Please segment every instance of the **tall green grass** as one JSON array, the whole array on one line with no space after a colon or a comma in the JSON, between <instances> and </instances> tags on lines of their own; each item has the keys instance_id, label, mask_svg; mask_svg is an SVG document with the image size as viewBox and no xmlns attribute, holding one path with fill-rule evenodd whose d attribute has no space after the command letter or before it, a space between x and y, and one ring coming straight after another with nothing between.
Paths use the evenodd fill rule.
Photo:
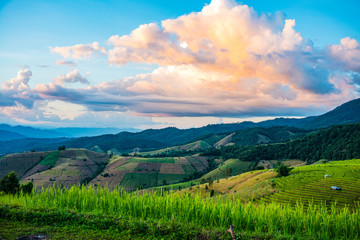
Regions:
<instances>
[{"instance_id":1,"label":"tall green grass","mask_svg":"<svg viewBox=\"0 0 360 240\"><path fill-rule=\"evenodd\" d=\"M228 228L230 224L234 225L237 231L256 232L266 232L270 234L289 234L310 239L358 239L360 232L360 215L359 208L351 211L347 208L338 208L334 205L330 209L317 205L310 205L305 209L300 203L295 207L286 206L273 203L256 205L252 203L244 204L239 199L229 198L225 200L209 198L204 200L201 196L180 195L163 192L158 192L154 194L144 193L129 193L121 191L111 191L107 188L95 188L91 186L72 186L74 187L61 189L52 187L38 191L34 190L31 195L0 195L0 204L20 206L30 209L54 209L69 210L81 213L93 213L116 217L129 216L146 220L150 219L187 224L191 223L207 228L218 227Z\"/></svg>"}]
</instances>

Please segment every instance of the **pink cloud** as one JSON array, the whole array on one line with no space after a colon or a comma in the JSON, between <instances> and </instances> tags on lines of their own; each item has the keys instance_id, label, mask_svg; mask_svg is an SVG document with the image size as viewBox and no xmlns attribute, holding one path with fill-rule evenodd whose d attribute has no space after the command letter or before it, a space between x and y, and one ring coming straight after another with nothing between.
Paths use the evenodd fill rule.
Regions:
<instances>
[{"instance_id":1,"label":"pink cloud","mask_svg":"<svg viewBox=\"0 0 360 240\"><path fill-rule=\"evenodd\" d=\"M89 81L85 78L87 77L82 76L80 73L77 69L75 69L69 73L56 77L54 80L56 84L64 86L63 85L66 83L75 83L77 82L85 84L89 84Z\"/></svg>"},{"instance_id":2,"label":"pink cloud","mask_svg":"<svg viewBox=\"0 0 360 240\"><path fill-rule=\"evenodd\" d=\"M105 47L101 47L98 42L94 42L90 44L78 44L73 46L61 47L50 47L50 51L54 53L57 53L61 55L66 58L71 58L75 59L88 58L92 56L93 54L97 52L106 53L106 51Z\"/></svg>"}]
</instances>

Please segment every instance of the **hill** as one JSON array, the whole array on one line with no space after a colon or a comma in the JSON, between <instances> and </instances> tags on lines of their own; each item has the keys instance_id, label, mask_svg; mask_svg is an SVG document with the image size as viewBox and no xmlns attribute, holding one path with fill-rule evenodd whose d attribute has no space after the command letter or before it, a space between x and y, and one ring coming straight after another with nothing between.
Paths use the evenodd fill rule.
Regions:
<instances>
[{"instance_id":1,"label":"hill","mask_svg":"<svg viewBox=\"0 0 360 240\"><path fill-rule=\"evenodd\" d=\"M210 159L206 157L198 157L194 156L180 157L149 158L131 157L117 157L112 158L109 163L105 168L104 171L91 181L91 183L97 186L105 186L107 185L112 189L119 187L132 191L138 189L170 184L176 183L196 178L209 171L210 168L209 163Z\"/></svg>"},{"instance_id":2,"label":"hill","mask_svg":"<svg viewBox=\"0 0 360 240\"><path fill-rule=\"evenodd\" d=\"M355 124L340 125L317 131L306 136L285 143L277 144L260 145L258 146L234 149L232 150L236 156L245 161L253 161L256 159L268 160L295 159L305 160L311 162L322 159L335 160L341 160L355 158L360 158L360 123Z\"/></svg>"},{"instance_id":3,"label":"hill","mask_svg":"<svg viewBox=\"0 0 360 240\"><path fill-rule=\"evenodd\" d=\"M204 197L208 197L213 189L214 195L226 197L234 197L243 201L249 201L264 202L268 204L275 202L282 204L290 204L295 207L300 201L306 209L310 204L321 205L325 205L329 207L334 203L338 207L346 207L355 208L359 207L360 191L360 159L352 159L354 160L336 161L320 164L315 164L297 167L291 171L289 176L283 177L278 177L278 175L273 169L253 171L215 181L210 184L206 183L191 187L184 182L182 186L186 186L189 188L174 191L179 194L188 193L195 195L200 194ZM340 187L340 190L333 190L332 186ZM179 189L171 185L166 188L173 189Z\"/></svg>"},{"instance_id":4,"label":"hill","mask_svg":"<svg viewBox=\"0 0 360 240\"><path fill-rule=\"evenodd\" d=\"M277 129L270 127L279 126L283 126L301 128L311 130L317 129L339 124L360 122L360 99L356 99L342 105L331 111L322 115L300 119L290 119L282 118L256 123L250 122L246 122L226 124L214 124L205 126L200 128L180 129L172 127L161 129L150 129L135 133L129 132L121 132L117 134L109 134L91 137L85 137L70 139L54 139L47 142L44 140L29 140L17 142L4 142L0 143L0 154L33 150L42 151L55 150L60 143L72 148L84 148L91 149L96 146L97 151L129 152L133 152L137 148L142 152L147 152L177 146L185 145L200 140L206 140L211 146L215 143L209 143L208 139L215 135L227 134L225 137L235 132L239 133L224 140L219 142L217 146L230 145L233 143L239 145L250 145L266 143L284 142L305 134L302 130L286 129ZM0 130L12 131L27 136L38 136L43 138L61 136L65 135L55 131L70 133L72 128L52 130L43 130L20 126L12 127L8 125L2 124ZM99 129L92 130L88 129L76 129L74 134L84 134L89 131L88 135L96 133ZM110 131L116 131L113 129L106 129ZM271 128L266 131L265 128ZM271 131L279 131L276 133Z\"/></svg>"},{"instance_id":5,"label":"hill","mask_svg":"<svg viewBox=\"0 0 360 240\"><path fill-rule=\"evenodd\" d=\"M24 181L31 181L38 187L45 186L43 187L51 186L55 183L64 186L69 186L89 181L101 173L109 158L106 154L100 154L88 150L76 149L71 149L71 150L47 152L34 152L28 153L7 155L0 160L0 177L2 177L11 171L15 171L20 179Z\"/></svg>"}]
</instances>

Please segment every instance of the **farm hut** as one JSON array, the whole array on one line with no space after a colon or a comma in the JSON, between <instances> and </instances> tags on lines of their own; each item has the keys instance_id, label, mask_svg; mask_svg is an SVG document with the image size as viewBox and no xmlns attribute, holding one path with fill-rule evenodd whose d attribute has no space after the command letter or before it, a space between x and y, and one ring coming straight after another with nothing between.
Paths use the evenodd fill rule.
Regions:
<instances>
[{"instance_id":1,"label":"farm hut","mask_svg":"<svg viewBox=\"0 0 360 240\"><path fill-rule=\"evenodd\" d=\"M330 175L328 175L328 174L323 177L328 178L332 176Z\"/></svg>"},{"instance_id":2,"label":"farm hut","mask_svg":"<svg viewBox=\"0 0 360 240\"><path fill-rule=\"evenodd\" d=\"M341 190L341 188L336 186L331 186L331 189L336 190Z\"/></svg>"}]
</instances>

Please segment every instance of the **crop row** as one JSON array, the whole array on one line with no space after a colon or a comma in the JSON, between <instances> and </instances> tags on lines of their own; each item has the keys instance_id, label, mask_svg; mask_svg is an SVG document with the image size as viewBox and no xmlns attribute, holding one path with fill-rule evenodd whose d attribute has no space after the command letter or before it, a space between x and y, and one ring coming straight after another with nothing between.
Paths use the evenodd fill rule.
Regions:
<instances>
[{"instance_id":1,"label":"crop row","mask_svg":"<svg viewBox=\"0 0 360 240\"><path fill-rule=\"evenodd\" d=\"M323 179L313 183L308 184L301 186L295 186L294 188L278 192L271 195L263 198L263 202L270 202L289 203L293 205L299 201L306 203L326 204L329 205L336 202L337 206L343 206L348 205L352 208L354 208L357 202L360 201L360 181L356 179L342 178L337 179ZM337 186L341 188L341 190L333 190L330 186Z\"/></svg>"}]
</instances>

